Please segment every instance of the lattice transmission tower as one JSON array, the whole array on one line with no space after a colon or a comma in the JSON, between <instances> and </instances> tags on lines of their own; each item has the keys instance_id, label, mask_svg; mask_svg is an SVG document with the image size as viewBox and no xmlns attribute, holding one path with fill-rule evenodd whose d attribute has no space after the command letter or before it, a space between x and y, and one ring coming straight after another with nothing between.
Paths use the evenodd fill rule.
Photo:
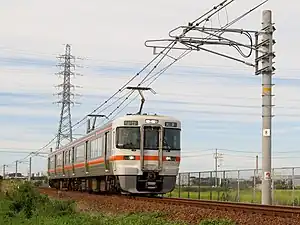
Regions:
<instances>
[{"instance_id":1,"label":"lattice transmission tower","mask_svg":"<svg viewBox=\"0 0 300 225\"><path fill-rule=\"evenodd\" d=\"M57 66L62 68L61 72L56 73L59 77L63 77L63 82L57 86L55 86L62 90L56 94L60 97L60 100L55 103L61 104L60 120L59 122L57 140L56 145L56 149L60 148L64 140L73 141L72 130L71 109L71 105L74 105L75 102L71 99L76 95L71 91L75 89L75 87L71 82L71 76L73 76L76 74L73 72L75 69L75 57L71 53L71 47L68 43L65 48L65 53L58 56L59 62Z\"/></svg>"}]
</instances>

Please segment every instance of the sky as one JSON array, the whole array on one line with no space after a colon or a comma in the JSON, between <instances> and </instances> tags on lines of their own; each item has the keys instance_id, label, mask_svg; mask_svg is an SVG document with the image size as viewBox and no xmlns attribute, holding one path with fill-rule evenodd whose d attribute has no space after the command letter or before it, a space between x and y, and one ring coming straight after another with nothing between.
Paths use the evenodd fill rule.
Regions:
<instances>
[{"instance_id":1,"label":"sky","mask_svg":"<svg viewBox=\"0 0 300 225\"><path fill-rule=\"evenodd\" d=\"M77 86L75 101L79 103L72 106L72 120L74 124L106 100L126 82L154 58L153 49L145 47L145 40L167 38L170 30L194 20L220 2L216 0L206 1L187 0L189 1L154 0L150 3L136 0L120 1L102 1L90 0L86 2L77 0L69 1L41 1L36 0L22 1L12 0L8 1L0 0L0 24L1 28L0 45L0 125L0 165L9 164L7 171L15 172L13 161L26 157L28 152L38 150L57 134L60 106L52 103L59 100L54 94L60 91L54 87L63 81L54 74L60 71L57 56L64 53L65 44L70 44L72 54L77 57L76 77L72 78L72 83ZM223 155L219 169L242 169L255 167L255 156L259 155L259 168L261 164L261 77L255 75L252 67L202 51L194 51L174 64L151 85L157 94L145 93L146 99L144 112L163 114L176 117L182 121L182 158L180 171L206 171L215 169L213 154L216 148ZM237 23L232 27L253 30L260 30L262 10L272 9L276 30L274 36L276 43L274 47L275 54L274 97L273 137L272 144L273 167L290 167L299 165L300 153L298 136L300 132L299 81L298 74L300 70L298 59L300 29L296 21L289 18L299 18L296 0L290 0L288 5L281 1L269 0L269 2ZM208 27L220 27L247 11L261 1L236 0L205 24ZM32 172L46 171L47 165L45 157L34 157L32 163ZM224 52L238 58L253 62L254 58L244 59L229 47L212 46L211 49ZM124 91L102 108L101 114L109 115L118 104L110 104L127 92ZM133 102L117 115L138 111L139 99L129 98ZM130 85L132 86L142 80L154 65L153 63L150 68L139 75ZM28 172L28 161L19 164L18 168L23 174ZM156 71L171 62L171 57L165 57ZM85 124L73 132L78 138L85 130ZM236 34L230 38L248 43L246 39ZM181 51L171 51L171 56L180 55ZM44 151L49 151L49 146Z\"/></svg>"}]
</instances>

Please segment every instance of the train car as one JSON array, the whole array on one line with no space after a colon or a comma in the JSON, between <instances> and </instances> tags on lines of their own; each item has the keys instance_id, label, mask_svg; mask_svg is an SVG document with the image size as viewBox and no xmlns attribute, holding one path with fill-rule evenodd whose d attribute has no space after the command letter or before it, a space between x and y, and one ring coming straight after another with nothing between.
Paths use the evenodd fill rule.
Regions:
<instances>
[{"instance_id":1,"label":"train car","mask_svg":"<svg viewBox=\"0 0 300 225\"><path fill-rule=\"evenodd\" d=\"M181 122L175 118L161 115L133 114L127 114L127 115L117 118L109 122L105 125L88 133L83 137L72 142L61 148L54 151L49 154L48 163L49 186L57 188L66 188L72 190L83 190L95 192L112 192L136 194L163 194L172 191L175 185L180 163L181 137Z\"/></svg>"}]
</instances>

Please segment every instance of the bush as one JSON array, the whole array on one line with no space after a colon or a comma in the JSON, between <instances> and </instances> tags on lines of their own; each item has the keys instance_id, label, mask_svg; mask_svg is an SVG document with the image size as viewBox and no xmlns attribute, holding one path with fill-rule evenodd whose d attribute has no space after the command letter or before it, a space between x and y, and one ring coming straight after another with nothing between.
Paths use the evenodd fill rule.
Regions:
<instances>
[{"instance_id":1,"label":"bush","mask_svg":"<svg viewBox=\"0 0 300 225\"><path fill-rule=\"evenodd\" d=\"M148 213L130 213L123 215L107 216L103 214L92 214L76 213L74 201L51 200L47 195L40 194L36 189L33 184L26 182L16 187L12 188L0 201L0 224L17 224L30 225L39 224L56 225L60 224L69 225L83 225L118 224L129 224L152 225L157 225L164 224L168 225L183 224L178 222L165 221L163 216L168 215L162 212ZM225 220L205 220L200 223L200 225L236 225L233 222Z\"/></svg>"},{"instance_id":2,"label":"bush","mask_svg":"<svg viewBox=\"0 0 300 225\"><path fill-rule=\"evenodd\" d=\"M31 184L26 182L26 183L20 185L14 188L15 189L11 192L6 192L6 198L10 201L9 208L10 210L9 214L10 216L14 215L23 211L26 217L26 218L30 218L32 215L39 198L38 194L32 186Z\"/></svg>"},{"instance_id":3,"label":"bush","mask_svg":"<svg viewBox=\"0 0 300 225\"><path fill-rule=\"evenodd\" d=\"M55 200L51 200L46 204L45 204L38 210L38 214L41 215L47 215L60 216L71 215L75 213L76 212L75 207L74 201L69 200L67 201Z\"/></svg>"},{"instance_id":4,"label":"bush","mask_svg":"<svg viewBox=\"0 0 300 225\"><path fill-rule=\"evenodd\" d=\"M37 181L33 183L34 185L34 186L38 187L42 185L43 183L43 181Z\"/></svg>"},{"instance_id":5,"label":"bush","mask_svg":"<svg viewBox=\"0 0 300 225\"><path fill-rule=\"evenodd\" d=\"M11 217L15 216L21 213L27 218L31 218L34 213L48 215L53 216L73 214L75 212L74 201L65 201L51 200L45 195L40 194L32 184L28 182L24 182L26 183L20 185L16 187L10 192L6 192L6 200L8 200L8 204L9 212L6 214Z\"/></svg>"}]
</instances>

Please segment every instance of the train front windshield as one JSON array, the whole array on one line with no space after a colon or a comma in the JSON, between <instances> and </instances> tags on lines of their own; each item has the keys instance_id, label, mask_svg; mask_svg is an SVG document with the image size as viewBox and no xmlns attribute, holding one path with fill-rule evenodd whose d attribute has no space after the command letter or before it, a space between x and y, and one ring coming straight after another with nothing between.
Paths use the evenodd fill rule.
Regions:
<instances>
[{"instance_id":1,"label":"train front windshield","mask_svg":"<svg viewBox=\"0 0 300 225\"><path fill-rule=\"evenodd\" d=\"M116 134L116 142L117 148L126 149L140 149L141 135L139 127L118 127ZM180 129L172 128L163 128L163 135L162 142L163 150L181 150L180 143ZM160 127L145 126L143 134L144 138L144 146L143 146L145 150L159 150L159 139Z\"/></svg>"},{"instance_id":2,"label":"train front windshield","mask_svg":"<svg viewBox=\"0 0 300 225\"><path fill-rule=\"evenodd\" d=\"M180 129L168 128L164 128L163 135L163 150L180 150ZM145 127L144 130L144 149L153 150L158 150L159 148L159 132L160 128L158 127Z\"/></svg>"},{"instance_id":3,"label":"train front windshield","mask_svg":"<svg viewBox=\"0 0 300 225\"><path fill-rule=\"evenodd\" d=\"M128 149L140 149L140 128L138 127L118 127L117 130L117 148Z\"/></svg>"},{"instance_id":4,"label":"train front windshield","mask_svg":"<svg viewBox=\"0 0 300 225\"><path fill-rule=\"evenodd\" d=\"M159 132L160 128L158 127L144 127L144 149L147 150L158 150L159 146Z\"/></svg>"},{"instance_id":5,"label":"train front windshield","mask_svg":"<svg viewBox=\"0 0 300 225\"><path fill-rule=\"evenodd\" d=\"M170 128L164 128L163 149L166 150L179 150L181 149L180 144L180 129Z\"/></svg>"}]
</instances>

